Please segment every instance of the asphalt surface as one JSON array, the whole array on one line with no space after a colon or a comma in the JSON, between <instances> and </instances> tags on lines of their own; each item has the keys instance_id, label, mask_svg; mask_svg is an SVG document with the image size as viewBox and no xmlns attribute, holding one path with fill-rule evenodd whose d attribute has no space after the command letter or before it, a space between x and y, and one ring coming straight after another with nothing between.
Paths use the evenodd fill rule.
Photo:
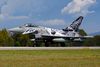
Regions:
<instances>
[{"instance_id":1,"label":"asphalt surface","mask_svg":"<svg viewBox=\"0 0 100 67\"><path fill-rule=\"evenodd\" d=\"M76 49L76 50L81 49L100 49L100 47L0 47L0 50L63 50Z\"/></svg>"}]
</instances>

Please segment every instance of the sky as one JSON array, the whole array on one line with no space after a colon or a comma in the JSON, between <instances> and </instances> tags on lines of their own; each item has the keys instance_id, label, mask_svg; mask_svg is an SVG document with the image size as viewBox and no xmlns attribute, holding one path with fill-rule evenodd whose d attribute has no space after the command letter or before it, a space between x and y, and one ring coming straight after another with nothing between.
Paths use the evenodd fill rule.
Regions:
<instances>
[{"instance_id":1,"label":"sky","mask_svg":"<svg viewBox=\"0 0 100 67\"><path fill-rule=\"evenodd\" d=\"M100 16L99 14L100 10L100 0L0 0L0 26L1 30L3 28L11 28L15 27L20 26L26 23L31 23L36 25L40 25L48 27L56 28L61 29L65 28L71 24L77 17L82 16L84 17L84 19L81 26L79 27L82 28L88 33L88 34L100 31L100 24L99 20Z\"/></svg>"}]
</instances>

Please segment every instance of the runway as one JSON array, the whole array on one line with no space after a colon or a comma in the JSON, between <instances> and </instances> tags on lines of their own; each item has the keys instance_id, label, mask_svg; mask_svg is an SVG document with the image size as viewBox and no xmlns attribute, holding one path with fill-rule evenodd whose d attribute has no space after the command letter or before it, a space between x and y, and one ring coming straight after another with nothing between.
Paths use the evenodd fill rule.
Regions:
<instances>
[{"instance_id":1,"label":"runway","mask_svg":"<svg viewBox=\"0 0 100 67\"><path fill-rule=\"evenodd\" d=\"M0 47L0 50L69 50L72 49L70 50L74 49L73 50L86 49L100 49L100 47Z\"/></svg>"}]
</instances>

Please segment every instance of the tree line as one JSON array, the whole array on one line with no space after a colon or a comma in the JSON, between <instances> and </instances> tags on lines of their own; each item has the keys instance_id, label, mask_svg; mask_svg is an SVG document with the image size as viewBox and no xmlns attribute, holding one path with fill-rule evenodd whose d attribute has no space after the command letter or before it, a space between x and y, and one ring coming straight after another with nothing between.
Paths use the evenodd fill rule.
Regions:
<instances>
[{"instance_id":1,"label":"tree line","mask_svg":"<svg viewBox=\"0 0 100 67\"><path fill-rule=\"evenodd\" d=\"M45 46L43 41L41 40L38 44L37 46L36 43L31 41L30 39L34 37L34 35L23 35L20 33L13 34L13 36L11 36L9 32L5 29L2 29L0 32L0 47L36 47L36 46L40 47L44 47ZM100 35L96 35L98 36L94 36L94 38L85 39L84 41L80 42L76 41L78 42L66 41L65 43L65 47L70 46L100 46ZM54 47L61 47L60 43L55 43L57 42L49 44L49 46ZM87 35L85 31L84 30L80 30L79 33L82 35Z\"/></svg>"}]
</instances>

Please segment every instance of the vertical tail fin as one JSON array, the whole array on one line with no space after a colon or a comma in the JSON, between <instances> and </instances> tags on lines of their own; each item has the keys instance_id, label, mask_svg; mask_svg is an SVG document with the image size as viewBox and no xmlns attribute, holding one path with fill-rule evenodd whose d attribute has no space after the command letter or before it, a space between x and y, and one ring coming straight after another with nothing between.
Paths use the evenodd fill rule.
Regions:
<instances>
[{"instance_id":1,"label":"vertical tail fin","mask_svg":"<svg viewBox=\"0 0 100 67\"><path fill-rule=\"evenodd\" d=\"M71 27L76 31L78 30L80 25L81 25L83 18L83 16L81 16L74 21L73 22L70 26Z\"/></svg>"},{"instance_id":2,"label":"vertical tail fin","mask_svg":"<svg viewBox=\"0 0 100 67\"><path fill-rule=\"evenodd\" d=\"M83 18L83 16L81 16L74 21L72 23L70 26L62 30L66 31L70 31L71 29L69 28L71 28L76 31L80 30L79 29L80 24L81 25Z\"/></svg>"}]
</instances>

